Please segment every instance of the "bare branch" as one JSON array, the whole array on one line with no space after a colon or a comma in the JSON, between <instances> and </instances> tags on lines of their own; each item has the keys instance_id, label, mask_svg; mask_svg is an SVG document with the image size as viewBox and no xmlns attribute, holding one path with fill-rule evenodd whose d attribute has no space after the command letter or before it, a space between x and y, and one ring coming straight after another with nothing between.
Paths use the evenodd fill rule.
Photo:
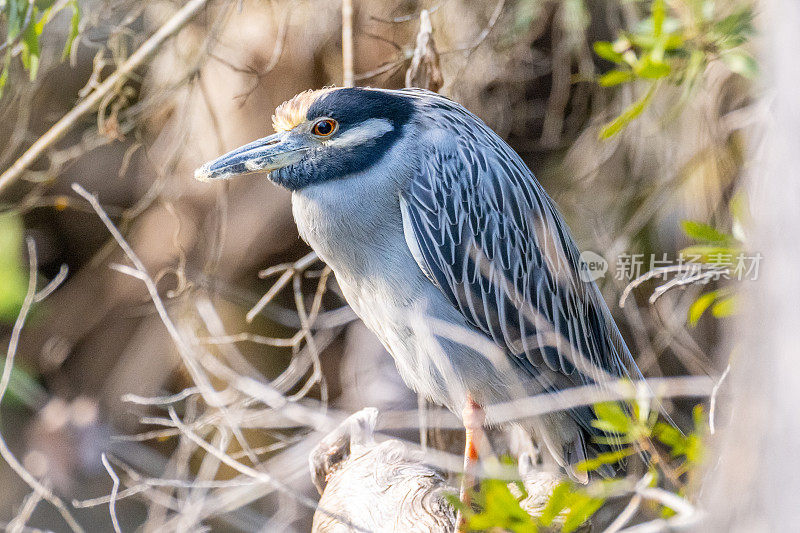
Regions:
<instances>
[{"instance_id":1,"label":"bare branch","mask_svg":"<svg viewBox=\"0 0 800 533\"><path fill-rule=\"evenodd\" d=\"M353 7L352 0L342 0L342 48L343 70L343 87L352 87L354 83L353 54Z\"/></svg>"}]
</instances>

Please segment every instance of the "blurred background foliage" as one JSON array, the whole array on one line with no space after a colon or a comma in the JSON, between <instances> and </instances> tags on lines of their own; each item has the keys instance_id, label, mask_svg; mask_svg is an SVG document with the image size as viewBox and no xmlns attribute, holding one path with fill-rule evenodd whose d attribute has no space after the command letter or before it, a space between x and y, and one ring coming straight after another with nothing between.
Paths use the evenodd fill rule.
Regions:
<instances>
[{"instance_id":1,"label":"blurred background foliage","mask_svg":"<svg viewBox=\"0 0 800 533\"><path fill-rule=\"evenodd\" d=\"M417 408L417 399L401 384L386 352L342 304L334 282L319 303L314 349L321 353L319 375L313 369L306 341L276 347L264 338L291 337L300 328L290 282L250 324L244 316L275 281L258 279L259 268L297 260L308 252L293 228L287 194L258 177L215 188L193 182L192 171L203 162L270 131L271 110L300 90L341 83L343 76L340 3L323 0L209 1L202 11L121 82L26 169L21 179L0 191L0 318L7 339L25 296L28 278L24 236L36 239L41 286L67 264L69 277L45 302L37 303L22 335L9 391L27 401L2 403L3 435L27 469L69 500L108 494L108 477L99 458L104 451L150 475L184 476L205 464L201 455L167 432L123 443L110 437L154 429L140 420L154 410L120 401L125 393L145 396L174 393L193 385L140 282L108 266L126 261L94 213L69 187L75 181L95 194L151 272L171 314L215 355L243 372L286 380L287 367L302 378L287 382L286 393L306 392L344 411L374 405L384 410ZM354 0L355 81L359 85L402 87L413 55L422 9L428 9L444 93L480 116L518 151L560 206L583 249L598 251L612 267L599 283L610 305L618 301L629 281L613 274L620 255L698 252L708 264L711 254L742 252L746 197L738 193L746 131L756 123L758 110L752 95L758 69L751 54L756 12L749 1L671 0L525 0L475 1ZM57 120L88 96L184 3L113 0L0 0L0 61L0 171L4 171ZM624 306L611 306L646 376L695 374L718 377L728 363L711 356L720 341L715 317L727 317L734 307L735 287L721 278L677 285L650 298L668 278L653 277L634 287ZM670 403L685 434L676 434L647 414L607 412L599 418L636 446L657 440L676 492L691 498L690 473L705 437L703 417L690 401ZM469 519L485 525L486 516L515 532L558 526L571 531L614 493L608 482L584 489L563 483L539 523L523 518L510 502L522 499L503 482L486 482L477 500L498 503ZM198 522L222 529L247 530L280 512L282 522L307 531L310 511L273 494L241 501L222 512L199 514ZM304 455L292 447L304 434L293 427L263 428L256 421L241 430L263 462L272 459L294 466L290 477L302 493L313 494ZM167 523L171 513L145 498L120 501L118 512L123 529L155 530ZM15 518L28 490L8 468L0 469L0 518ZM224 343L216 344L203 308L211 302L241 359ZM110 529L106 506L76 510L88 530ZM61 531L65 526L53 508L39 505L28 523ZM321 271L317 265L297 281L310 309ZM430 430L431 441L444 449L456 441L447 432ZM191 403L181 406L181 416L202 416L202 409ZM649 483L663 485L664 471L654 466ZM223 464L216 478L227 479L235 473ZM169 497L185 497L179 489L163 489ZM234 439L228 452L246 453ZM658 267L645 261L637 275Z\"/></svg>"},{"instance_id":2,"label":"blurred background foliage","mask_svg":"<svg viewBox=\"0 0 800 533\"><path fill-rule=\"evenodd\" d=\"M39 69L39 63L41 52L41 38L46 26L62 9L69 8L72 12L70 27L62 53L62 60L70 57L73 42L78 35L80 20L80 9L76 0L47 1L40 2L32 0L4 0L0 8L4 16L6 25L6 38L0 49L4 52L4 57L2 67L0 71L0 96L1 96L12 65L12 58L17 54L23 67L28 73L31 81L35 80ZM17 44L20 49L15 51Z\"/></svg>"}]
</instances>

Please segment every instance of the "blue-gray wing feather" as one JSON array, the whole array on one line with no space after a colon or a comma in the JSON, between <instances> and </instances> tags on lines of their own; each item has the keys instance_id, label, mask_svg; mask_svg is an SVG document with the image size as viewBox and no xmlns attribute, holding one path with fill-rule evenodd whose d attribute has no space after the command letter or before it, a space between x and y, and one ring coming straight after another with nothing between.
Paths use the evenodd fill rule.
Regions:
<instances>
[{"instance_id":1,"label":"blue-gray wing feather","mask_svg":"<svg viewBox=\"0 0 800 533\"><path fill-rule=\"evenodd\" d=\"M413 239L414 254L423 271L471 324L505 348L515 363L536 377L547 369L567 378L558 382L576 385L594 383L638 372L595 283L580 279L580 254L563 219L555 205L516 153L484 124L461 107L451 103L435 127L451 130L445 143L423 143L414 178L402 193L404 222ZM583 414L578 421L585 427L590 423Z\"/></svg>"}]
</instances>

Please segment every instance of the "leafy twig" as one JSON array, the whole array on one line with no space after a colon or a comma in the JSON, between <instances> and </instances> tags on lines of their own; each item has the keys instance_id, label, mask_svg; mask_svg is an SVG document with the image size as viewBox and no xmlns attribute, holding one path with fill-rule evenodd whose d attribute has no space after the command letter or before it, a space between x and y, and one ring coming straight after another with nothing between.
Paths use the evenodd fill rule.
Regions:
<instances>
[{"instance_id":1,"label":"leafy twig","mask_svg":"<svg viewBox=\"0 0 800 533\"><path fill-rule=\"evenodd\" d=\"M157 31L148 39L113 73L90 94L66 114L38 139L16 160L12 166L0 175L0 193L12 185L33 162L50 146L61 138L77 123L80 118L89 113L101 102L106 95L116 88L137 68L156 52L163 43L176 34L181 29L201 10L205 7L209 0L190 0L178 11Z\"/></svg>"}]
</instances>

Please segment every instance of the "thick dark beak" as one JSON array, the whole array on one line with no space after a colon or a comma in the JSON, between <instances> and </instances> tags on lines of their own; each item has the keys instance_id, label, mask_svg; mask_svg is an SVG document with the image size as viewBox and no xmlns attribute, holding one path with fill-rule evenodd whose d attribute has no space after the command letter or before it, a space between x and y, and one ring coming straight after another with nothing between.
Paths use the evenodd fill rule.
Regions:
<instances>
[{"instance_id":1,"label":"thick dark beak","mask_svg":"<svg viewBox=\"0 0 800 533\"><path fill-rule=\"evenodd\" d=\"M245 145L203 165L195 171L194 178L203 181L220 180L251 173L260 172L267 172L288 166L300 160L309 148L304 142L302 137L285 132L280 132Z\"/></svg>"}]
</instances>

